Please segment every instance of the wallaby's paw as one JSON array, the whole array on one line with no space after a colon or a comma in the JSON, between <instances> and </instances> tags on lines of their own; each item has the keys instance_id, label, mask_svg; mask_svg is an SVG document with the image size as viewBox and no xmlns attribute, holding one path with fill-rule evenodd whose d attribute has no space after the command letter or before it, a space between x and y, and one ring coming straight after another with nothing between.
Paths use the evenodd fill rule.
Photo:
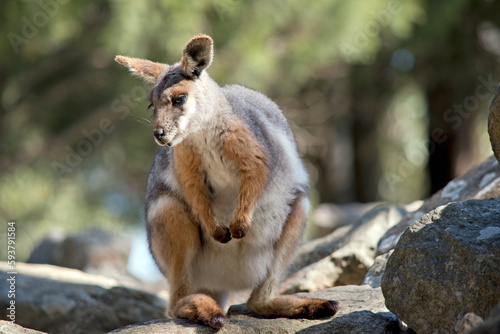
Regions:
<instances>
[{"instance_id":1,"label":"wallaby's paw","mask_svg":"<svg viewBox=\"0 0 500 334\"><path fill-rule=\"evenodd\" d=\"M177 307L177 315L182 318L186 318L196 323L207 325L215 329L221 329L228 321L223 311L213 298L204 294L194 294L186 297L180 301Z\"/></svg>"},{"instance_id":2,"label":"wallaby's paw","mask_svg":"<svg viewBox=\"0 0 500 334\"><path fill-rule=\"evenodd\" d=\"M245 237L247 233L251 226L249 222L243 221L237 221L233 223L229 227L232 237L237 239Z\"/></svg>"},{"instance_id":3,"label":"wallaby's paw","mask_svg":"<svg viewBox=\"0 0 500 334\"><path fill-rule=\"evenodd\" d=\"M298 315L299 318L316 319L320 319L333 317L337 313L340 308L340 304L336 301L330 300L331 301L325 300L319 300L319 299L314 302L308 305L304 310L303 314Z\"/></svg>"},{"instance_id":4,"label":"wallaby's paw","mask_svg":"<svg viewBox=\"0 0 500 334\"><path fill-rule=\"evenodd\" d=\"M214 233L212 235L213 238L218 241L222 243L225 243L229 242L232 238L229 228L222 226L217 226Z\"/></svg>"}]
</instances>

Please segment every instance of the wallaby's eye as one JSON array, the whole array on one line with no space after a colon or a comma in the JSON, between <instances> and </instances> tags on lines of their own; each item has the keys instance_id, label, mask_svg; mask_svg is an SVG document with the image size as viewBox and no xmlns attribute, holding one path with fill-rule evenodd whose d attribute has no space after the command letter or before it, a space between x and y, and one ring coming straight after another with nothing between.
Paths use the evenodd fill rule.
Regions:
<instances>
[{"instance_id":1,"label":"wallaby's eye","mask_svg":"<svg viewBox=\"0 0 500 334\"><path fill-rule=\"evenodd\" d=\"M180 94L172 100L172 103L173 105L178 107L182 105L186 102L187 98L187 95L183 94Z\"/></svg>"}]
</instances>

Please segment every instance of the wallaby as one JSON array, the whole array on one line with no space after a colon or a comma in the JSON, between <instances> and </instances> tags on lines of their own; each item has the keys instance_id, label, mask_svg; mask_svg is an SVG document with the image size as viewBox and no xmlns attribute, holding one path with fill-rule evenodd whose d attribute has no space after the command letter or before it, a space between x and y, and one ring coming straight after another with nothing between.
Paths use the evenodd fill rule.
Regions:
<instances>
[{"instance_id":1,"label":"wallaby","mask_svg":"<svg viewBox=\"0 0 500 334\"><path fill-rule=\"evenodd\" d=\"M331 317L338 311L340 305L335 301L306 298L290 295L278 295L278 284L289 263L302 236L309 208L308 193L308 177L299 155L295 139L288 123L278 106L261 93L236 85L220 86L205 73L213 58L213 39L203 34L192 38L184 48L181 61L173 66L136 58L117 56L115 60L154 85L151 94L151 104L154 114L154 137L159 146L147 183L145 210L149 247L158 267L168 279L171 289L167 315L205 324L217 329L228 323L223 308L228 292L249 288L254 288L247 302L247 308L264 316L313 319Z\"/></svg>"}]
</instances>

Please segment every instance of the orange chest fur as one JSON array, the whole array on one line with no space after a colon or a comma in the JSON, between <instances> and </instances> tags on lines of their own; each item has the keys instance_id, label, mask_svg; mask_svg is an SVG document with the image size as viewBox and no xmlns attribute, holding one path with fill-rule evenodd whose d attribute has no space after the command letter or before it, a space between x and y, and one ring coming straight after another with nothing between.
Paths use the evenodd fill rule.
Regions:
<instances>
[{"instance_id":1,"label":"orange chest fur","mask_svg":"<svg viewBox=\"0 0 500 334\"><path fill-rule=\"evenodd\" d=\"M175 146L174 151L174 164L176 174L183 188L196 186L200 188L212 199L217 195L229 191L235 183L239 184L240 180L240 174L235 163L226 157L222 151L220 145L212 145L206 144L205 147L196 147L184 142Z\"/></svg>"},{"instance_id":2,"label":"orange chest fur","mask_svg":"<svg viewBox=\"0 0 500 334\"><path fill-rule=\"evenodd\" d=\"M223 225L230 224L228 220L233 216L237 207L239 212L247 218L250 213L248 208L254 204L257 199L256 194L262 192L268 175L266 154L262 146L245 126L237 126L220 136L206 138L201 137L195 138L188 142L184 142L174 147L174 161L175 171L185 195L208 199L208 202L204 201L212 207L206 210L211 210ZM188 198L188 202L198 202L196 198Z\"/></svg>"}]
</instances>

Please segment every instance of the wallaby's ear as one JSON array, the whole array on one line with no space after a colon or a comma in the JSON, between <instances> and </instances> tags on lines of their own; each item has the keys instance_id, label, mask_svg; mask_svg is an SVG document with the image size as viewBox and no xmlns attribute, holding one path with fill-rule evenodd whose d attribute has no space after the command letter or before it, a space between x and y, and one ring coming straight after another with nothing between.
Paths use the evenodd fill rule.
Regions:
<instances>
[{"instance_id":1,"label":"wallaby's ear","mask_svg":"<svg viewBox=\"0 0 500 334\"><path fill-rule=\"evenodd\" d=\"M182 73L186 76L194 79L200 76L203 70L209 67L212 61L213 57L213 40L209 36L200 34L192 38L187 44L184 49L181 64Z\"/></svg>"},{"instance_id":2,"label":"wallaby's ear","mask_svg":"<svg viewBox=\"0 0 500 334\"><path fill-rule=\"evenodd\" d=\"M122 56L116 56L115 61L126 67L135 75L141 77L147 81L155 84L158 76L163 70L168 65L154 62L147 60Z\"/></svg>"}]
</instances>

